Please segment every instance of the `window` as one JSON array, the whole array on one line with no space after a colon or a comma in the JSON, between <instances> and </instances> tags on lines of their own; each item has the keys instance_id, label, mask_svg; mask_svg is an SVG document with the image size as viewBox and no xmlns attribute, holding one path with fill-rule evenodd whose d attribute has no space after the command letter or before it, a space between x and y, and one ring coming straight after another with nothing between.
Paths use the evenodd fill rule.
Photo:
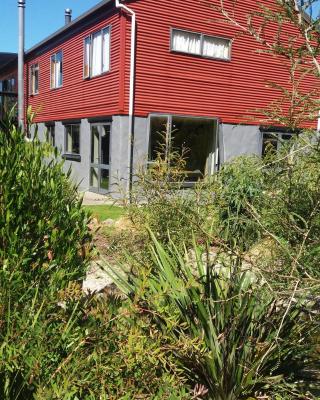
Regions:
<instances>
[{"instance_id":1,"label":"window","mask_svg":"<svg viewBox=\"0 0 320 400\"><path fill-rule=\"evenodd\" d=\"M265 157L269 155L274 154L279 150L284 141L287 141L291 139L293 135L292 133L270 132L263 132L262 135L262 157Z\"/></svg>"},{"instance_id":2,"label":"window","mask_svg":"<svg viewBox=\"0 0 320 400\"><path fill-rule=\"evenodd\" d=\"M59 51L51 56L51 77L50 82L51 80L51 87L52 89L61 87L63 83L63 58L62 51Z\"/></svg>"},{"instance_id":3,"label":"window","mask_svg":"<svg viewBox=\"0 0 320 400\"><path fill-rule=\"evenodd\" d=\"M80 155L80 124L67 124L69 125L65 125L65 153L71 155Z\"/></svg>"},{"instance_id":4,"label":"window","mask_svg":"<svg viewBox=\"0 0 320 400\"><path fill-rule=\"evenodd\" d=\"M48 125L46 126L47 130L46 135L47 142L51 144L54 148L55 146L55 126L53 125Z\"/></svg>"},{"instance_id":5,"label":"window","mask_svg":"<svg viewBox=\"0 0 320 400\"><path fill-rule=\"evenodd\" d=\"M187 182L194 182L206 175L212 174L218 167L217 119L164 115L150 115L149 156L149 164L153 163L159 154L165 155L170 151L177 151L185 157L186 165Z\"/></svg>"},{"instance_id":6,"label":"window","mask_svg":"<svg viewBox=\"0 0 320 400\"><path fill-rule=\"evenodd\" d=\"M84 39L84 78L94 77L99 75L110 70L110 26L92 34Z\"/></svg>"},{"instance_id":7,"label":"window","mask_svg":"<svg viewBox=\"0 0 320 400\"><path fill-rule=\"evenodd\" d=\"M231 40L223 38L212 36L205 35L200 33L191 32L177 29L172 29L171 38L171 50L184 53L198 55L211 58L225 60L230 60L231 56Z\"/></svg>"},{"instance_id":8,"label":"window","mask_svg":"<svg viewBox=\"0 0 320 400\"><path fill-rule=\"evenodd\" d=\"M109 190L110 176L110 144L111 128L111 124L107 123L97 123L91 125L91 154L90 177L90 188L95 191L102 193L104 193Z\"/></svg>"},{"instance_id":9,"label":"window","mask_svg":"<svg viewBox=\"0 0 320 400\"><path fill-rule=\"evenodd\" d=\"M8 79L7 79L0 81L0 92L4 92L13 93L15 92L15 87L16 81L15 83L15 78L10 78Z\"/></svg>"},{"instance_id":10,"label":"window","mask_svg":"<svg viewBox=\"0 0 320 400\"><path fill-rule=\"evenodd\" d=\"M33 95L38 94L39 92L39 64L35 64L30 66L30 94Z\"/></svg>"}]
</instances>

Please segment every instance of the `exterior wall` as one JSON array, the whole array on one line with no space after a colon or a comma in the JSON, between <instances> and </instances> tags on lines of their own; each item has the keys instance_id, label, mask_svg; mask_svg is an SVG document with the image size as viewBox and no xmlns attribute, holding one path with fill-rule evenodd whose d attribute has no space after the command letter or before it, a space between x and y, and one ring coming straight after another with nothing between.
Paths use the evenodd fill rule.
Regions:
<instances>
[{"instance_id":1,"label":"exterior wall","mask_svg":"<svg viewBox=\"0 0 320 400\"><path fill-rule=\"evenodd\" d=\"M25 66L25 80L26 108L29 104L37 114L35 122L92 117L117 114L119 110L120 72L120 21L121 17L117 10L106 7L97 14L92 15L91 18L74 26L61 37L56 38L27 55ZM111 24L111 62L110 71L98 76L88 79L83 79L84 38L90 34ZM50 89L50 56L60 50L63 54L63 87L55 89ZM39 63L39 94L32 96L28 94L30 71L30 65Z\"/></svg>"},{"instance_id":2,"label":"exterior wall","mask_svg":"<svg viewBox=\"0 0 320 400\"><path fill-rule=\"evenodd\" d=\"M259 46L256 40L246 35L235 36L238 32L236 28L229 24L221 22L222 16L210 4L220 6L220 1L201 2L190 0L161 0L161 7L158 0L130 1L130 6L136 11L138 26L137 40L136 95L136 115L145 116L152 112L218 117L224 123L258 124L262 117L256 110L266 108L272 101L281 96L280 92L268 87L266 81L272 81L289 88L289 77L286 59L257 52ZM224 61L204 58L197 56L170 52L170 31L172 27L233 39L231 61ZM258 8L259 3L254 0L237 2L224 2L227 4L236 3L236 19L246 24L246 14ZM320 83L310 76L304 80L304 89L307 94ZM284 33L296 34L293 26L283 26ZM268 28L273 37L276 30L269 21ZM130 31L127 31L127 40L129 40Z\"/></svg>"},{"instance_id":3,"label":"exterior wall","mask_svg":"<svg viewBox=\"0 0 320 400\"><path fill-rule=\"evenodd\" d=\"M259 127L262 116L255 110L265 108L280 95L278 91L266 86L266 79L289 88L287 66L285 60L261 53L257 53L258 43L248 36L237 36L236 28L221 22L221 16L204 2L189 0L180 1L162 0L160 9L158 0L126 2L136 11L138 25L137 42L135 113L133 155L134 173L140 165L144 165L148 154L148 114L153 113L215 117L220 121L219 138L220 164L242 154L261 154L261 134ZM76 26L62 37L57 37L28 55L25 67L26 90L28 86L29 69L32 64L39 63L39 94L32 96L26 95L26 108L29 104L37 114L35 122L39 123L39 133L44 137L45 121L55 121L56 146L64 152L64 121L71 119L81 119L81 131L80 135L81 161L66 161L65 168L71 166L73 179L80 184L80 190L89 190L90 149L90 118L105 117L112 120L110 151L110 191L116 197L119 190L125 192L129 177L128 102L130 67L130 48L131 20L125 15L109 5ZM216 36L222 36L233 40L231 61L214 60L191 55L170 52L170 28L178 28ZM83 80L83 41L86 36L111 24L111 71L88 80ZM50 89L50 56L58 50L63 50L63 88ZM253 11L257 3L253 0L237 3L237 16L244 22L248 10ZM304 84L305 92L315 88L315 80L308 78ZM288 27L288 32L294 32L292 27Z\"/></svg>"},{"instance_id":4,"label":"exterior wall","mask_svg":"<svg viewBox=\"0 0 320 400\"><path fill-rule=\"evenodd\" d=\"M64 166L64 171L67 172L71 166L71 177L74 182L79 185L80 191L88 190L89 186L89 182L90 142L90 126L87 119L82 119L80 127L80 138L81 158L80 162L66 160ZM55 121L55 145L61 155L64 153L65 133L65 128L61 121ZM46 131L47 129L45 123L37 123L38 131L38 136L41 141L46 141ZM34 134L34 127L31 132L31 136L35 135Z\"/></svg>"},{"instance_id":5,"label":"exterior wall","mask_svg":"<svg viewBox=\"0 0 320 400\"><path fill-rule=\"evenodd\" d=\"M129 160L128 156L129 152L128 129L128 116L112 116L110 147L110 193L115 197L119 197L126 192L129 176ZM91 127L90 120L82 118L80 128L80 141L81 161L73 161L65 160L64 169L66 173L71 168L71 176L74 182L79 184L79 191L88 191L90 186L89 180L91 141ZM135 130L137 134L134 141L134 163L136 167L141 166L146 160L148 151L147 132L147 118L136 118L135 123ZM55 121L55 145L62 156L65 150L65 128L62 121ZM46 141L46 127L45 123L37 123L38 132L38 136L41 141ZM100 122L110 122L110 118L107 117ZM31 127L31 135L33 138L35 126Z\"/></svg>"},{"instance_id":6,"label":"exterior wall","mask_svg":"<svg viewBox=\"0 0 320 400\"><path fill-rule=\"evenodd\" d=\"M112 116L112 122L110 152L110 193L113 197L118 198L126 192L129 176L128 154L129 149L128 134L128 116ZM252 155L252 154L261 155L261 133L258 126L249 126L225 124L221 124L219 130L219 150L220 164L227 162L238 156L245 154ZM80 133L81 162L65 160L64 169L66 173L71 167L73 181L78 184L80 191L89 191L90 148L91 132L89 119L82 119ZM134 174L145 165L148 155L148 118L139 117L135 119L135 133L133 149L133 156ZM64 154L65 133L65 129L61 120L55 123L55 144L60 153ZM41 141L46 141L46 125L43 123L38 123L38 136Z\"/></svg>"},{"instance_id":7,"label":"exterior wall","mask_svg":"<svg viewBox=\"0 0 320 400\"><path fill-rule=\"evenodd\" d=\"M221 124L219 131L219 148L220 164L230 161L234 158L241 155L256 155L260 156L262 147L262 135L260 131L259 126L237 125L225 124Z\"/></svg>"}]
</instances>

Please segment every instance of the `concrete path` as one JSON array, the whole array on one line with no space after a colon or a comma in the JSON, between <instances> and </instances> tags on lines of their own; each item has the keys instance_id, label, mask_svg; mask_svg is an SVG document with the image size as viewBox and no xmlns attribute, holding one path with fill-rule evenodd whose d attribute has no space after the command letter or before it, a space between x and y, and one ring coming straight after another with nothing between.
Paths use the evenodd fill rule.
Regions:
<instances>
[{"instance_id":1,"label":"concrete path","mask_svg":"<svg viewBox=\"0 0 320 400\"><path fill-rule=\"evenodd\" d=\"M89 206L87 205L110 205L114 204L114 200L105 195L97 194L99 193L88 192L85 192L81 193L83 196L83 205Z\"/></svg>"}]
</instances>

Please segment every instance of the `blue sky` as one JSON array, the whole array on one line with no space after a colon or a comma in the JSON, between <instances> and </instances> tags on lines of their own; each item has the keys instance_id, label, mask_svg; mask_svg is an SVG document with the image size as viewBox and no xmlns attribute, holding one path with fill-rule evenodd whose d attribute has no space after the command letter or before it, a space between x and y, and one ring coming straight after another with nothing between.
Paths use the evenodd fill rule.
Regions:
<instances>
[{"instance_id":1,"label":"blue sky","mask_svg":"<svg viewBox=\"0 0 320 400\"><path fill-rule=\"evenodd\" d=\"M26 0L26 49L28 49L38 42L58 29L64 24L64 12L65 8L71 8L73 12L73 18L75 18L93 6L100 2L100 0ZM1 29L0 42L0 52L17 52L18 44L18 21L17 0L0 0Z\"/></svg>"},{"instance_id":2,"label":"blue sky","mask_svg":"<svg viewBox=\"0 0 320 400\"><path fill-rule=\"evenodd\" d=\"M26 49L28 49L61 27L64 23L64 12L65 8L71 8L73 12L73 18L75 18L93 6L100 2L100 0L26 0ZM17 52L18 44L18 21L17 0L0 0L1 29L0 42L0 52ZM316 0L315 13L318 13L320 0Z\"/></svg>"}]
</instances>

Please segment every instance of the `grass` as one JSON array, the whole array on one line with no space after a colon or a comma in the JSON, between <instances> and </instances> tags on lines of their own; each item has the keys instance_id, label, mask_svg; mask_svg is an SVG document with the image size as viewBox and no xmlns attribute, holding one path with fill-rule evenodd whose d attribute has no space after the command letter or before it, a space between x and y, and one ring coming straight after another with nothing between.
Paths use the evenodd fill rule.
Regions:
<instances>
[{"instance_id":1,"label":"grass","mask_svg":"<svg viewBox=\"0 0 320 400\"><path fill-rule=\"evenodd\" d=\"M108 219L112 219L117 220L124 215L125 212L123 208L121 207L116 206L112 205L92 205L88 206L82 206L91 212L93 216L93 217L97 218L100 222L104 221Z\"/></svg>"}]
</instances>

